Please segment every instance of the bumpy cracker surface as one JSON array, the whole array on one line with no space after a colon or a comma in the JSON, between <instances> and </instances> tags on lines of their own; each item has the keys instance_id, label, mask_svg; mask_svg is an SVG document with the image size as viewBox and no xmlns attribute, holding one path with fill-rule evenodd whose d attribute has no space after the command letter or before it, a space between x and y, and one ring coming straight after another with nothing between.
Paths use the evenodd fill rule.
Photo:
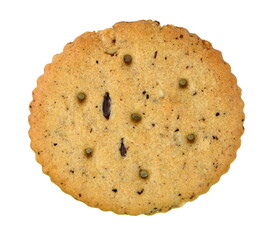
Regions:
<instances>
[{"instance_id":1,"label":"bumpy cracker surface","mask_svg":"<svg viewBox=\"0 0 273 240\"><path fill-rule=\"evenodd\" d=\"M31 114L29 118L30 127L31 146L35 153L37 161L42 165L44 173L65 192L90 206L123 214L137 215L164 212L193 200L210 189L229 168L231 162L235 159L243 129L244 116L240 90L228 64L224 61L220 52L213 49L210 43L201 39L197 35L189 33L186 29L169 25L161 27L157 21L139 21L130 23L124 22L117 23L112 28L97 32L87 32L80 36L73 42L66 45L62 53L54 56L52 63L46 66L44 73L38 80L38 85L33 94L33 100L30 106Z\"/></svg>"}]
</instances>

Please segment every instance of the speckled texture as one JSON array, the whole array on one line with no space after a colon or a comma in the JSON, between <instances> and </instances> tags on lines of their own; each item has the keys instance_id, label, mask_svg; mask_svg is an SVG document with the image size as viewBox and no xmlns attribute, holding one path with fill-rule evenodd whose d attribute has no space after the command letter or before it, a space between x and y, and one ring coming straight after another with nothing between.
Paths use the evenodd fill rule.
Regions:
<instances>
[{"instance_id":1,"label":"speckled texture","mask_svg":"<svg viewBox=\"0 0 273 240\"><path fill-rule=\"evenodd\" d=\"M44 173L65 192L90 206L117 213L134 215L164 212L193 200L210 189L229 168L231 162L235 159L243 129L244 116L240 90L228 64L224 61L220 52L213 49L210 43L201 39L197 35L189 33L186 29L169 25L161 27L158 22L150 21L128 22L116 23L113 28L97 32L87 32L80 36L73 42L66 45L63 52L54 56L51 64L46 65L44 73L38 80L38 86L33 92L33 100L30 105L31 114L29 118L30 127L31 146L35 153L37 161L42 165ZM131 113L138 113L143 118L138 122L132 122ZM179 80L185 78L188 84L185 88L179 87ZM130 63L124 63L124 55L131 55L132 59ZM77 95L82 92L87 95L83 101L79 101ZM110 111L108 120L103 111L106 104ZM140 170L146 170L149 175L145 178L141 177ZM195 139L192 143L186 138L190 134L194 134ZM85 148L92 148L92 154L86 154ZM108 105L104 102L107 93L109 94Z\"/></svg>"}]
</instances>

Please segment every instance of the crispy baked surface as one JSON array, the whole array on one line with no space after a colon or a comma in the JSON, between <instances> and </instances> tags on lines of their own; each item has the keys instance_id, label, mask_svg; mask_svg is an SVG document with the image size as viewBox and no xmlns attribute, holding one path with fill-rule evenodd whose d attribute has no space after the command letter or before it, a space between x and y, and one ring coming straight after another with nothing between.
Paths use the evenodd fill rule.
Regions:
<instances>
[{"instance_id":1,"label":"crispy baked surface","mask_svg":"<svg viewBox=\"0 0 273 240\"><path fill-rule=\"evenodd\" d=\"M243 129L244 113L240 90L228 64L224 61L220 52L212 48L210 43L201 39L197 35L189 33L186 29L169 25L161 27L158 22L152 21L118 22L112 28L97 32L87 32L66 45L63 52L54 56L51 64L46 65L44 73L38 80L38 86L33 92L33 100L30 105L31 114L29 118L31 146L36 154L36 159L42 166L44 173L65 192L90 206L117 213L134 215L164 212L193 200L210 189L229 168L231 162L235 159ZM133 113L140 117L140 121L133 117Z\"/></svg>"}]
</instances>

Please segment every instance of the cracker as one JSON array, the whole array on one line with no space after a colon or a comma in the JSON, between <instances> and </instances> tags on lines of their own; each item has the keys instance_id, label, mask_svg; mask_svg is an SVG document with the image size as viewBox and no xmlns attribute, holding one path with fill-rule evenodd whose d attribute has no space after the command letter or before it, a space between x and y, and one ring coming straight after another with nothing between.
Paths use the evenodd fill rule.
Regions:
<instances>
[{"instance_id":1,"label":"cracker","mask_svg":"<svg viewBox=\"0 0 273 240\"><path fill-rule=\"evenodd\" d=\"M137 215L168 211L196 198L210 189L229 168L231 162L235 159L243 129L244 115L240 89L229 65L224 61L220 52L212 48L211 44L194 34L190 34L186 29L170 25L161 26L156 21L119 22L111 28L96 32L86 32L64 47L64 51L54 56L51 64L46 65L44 73L38 80L38 86L33 92L33 100L30 105L31 114L29 118L31 145L37 160L42 166L44 173L65 192L92 207L121 214Z\"/></svg>"}]
</instances>

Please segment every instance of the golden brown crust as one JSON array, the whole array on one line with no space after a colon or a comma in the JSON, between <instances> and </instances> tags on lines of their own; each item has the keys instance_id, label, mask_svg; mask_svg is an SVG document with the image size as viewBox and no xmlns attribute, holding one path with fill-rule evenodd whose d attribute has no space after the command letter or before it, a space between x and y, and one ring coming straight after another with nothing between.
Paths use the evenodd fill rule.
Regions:
<instances>
[{"instance_id":1,"label":"golden brown crust","mask_svg":"<svg viewBox=\"0 0 273 240\"><path fill-rule=\"evenodd\" d=\"M122 214L152 214L158 212L165 212L186 202L191 201L209 190L229 168L230 164L236 157L236 152L240 145L240 138L243 133L243 103L240 90L228 64L224 61L220 52L213 49L210 43L201 39L196 34L191 34L185 29L169 25L161 27L158 22L150 21L116 23L113 28L97 32L87 32L65 46L63 52L54 56L52 63L47 65L43 74L38 80L38 86L33 92L33 100L30 105L31 114L29 118L30 127L31 146L36 154L36 159L42 166L45 173L65 192L93 207ZM103 113L103 100L107 91L111 99L111 114L108 120ZM134 112L141 114L142 120L138 123L131 122L130 115ZM178 82L180 78L188 79L188 87L180 88ZM140 169L146 169L150 175L145 180L139 176ZM77 95L80 91L86 93L86 99L82 102L77 101ZM186 140L189 133L195 133L196 139L192 144ZM91 157L86 156L83 150L90 147L94 150ZM127 54L132 56L131 64L124 63L123 57ZM121 153L121 143L126 151L125 157Z\"/></svg>"}]
</instances>

